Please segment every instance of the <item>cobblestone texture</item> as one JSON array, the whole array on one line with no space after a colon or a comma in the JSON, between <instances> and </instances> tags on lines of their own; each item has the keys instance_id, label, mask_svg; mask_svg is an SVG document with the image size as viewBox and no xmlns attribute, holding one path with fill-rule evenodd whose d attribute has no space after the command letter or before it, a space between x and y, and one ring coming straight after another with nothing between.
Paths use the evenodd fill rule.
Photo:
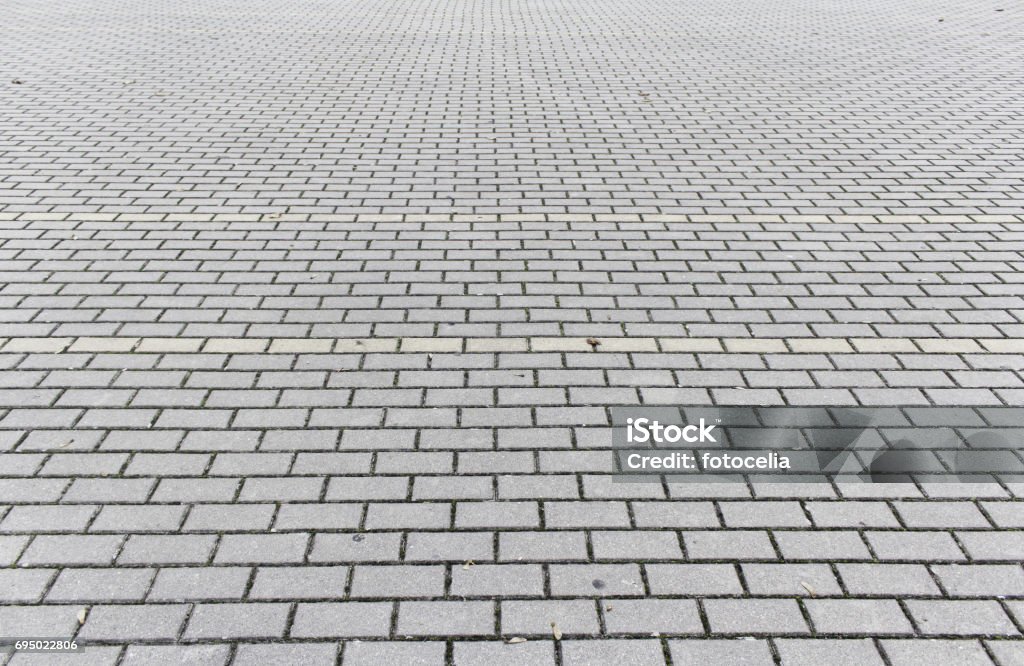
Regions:
<instances>
[{"instance_id":1,"label":"cobblestone texture","mask_svg":"<svg viewBox=\"0 0 1024 666\"><path fill-rule=\"evenodd\" d=\"M87 652L60 658L68 664L786 664L1020 664L1024 658L1024 486L610 484L609 407L633 404L901 406L913 423L1018 426L1024 401L1024 126L1021 114L1024 9L1001 0L818 3L811 0L655 2L568 0L148 3L13 1L3 11L0 143L0 635L82 638ZM32 664L38 656L22 653L0 663Z\"/></svg>"},{"instance_id":2,"label":"cobblestone texture","mask_svg":"<svg viewBox=\"0 0 1024 666\"><path fill-rule=\"evenodd\" d=\"M384 0L184 3L45 2L13 0L6 5L0 102L13 113L2 120L0 200L16 211L504 213L840 213L1012 213L1021 207L1020 159L1023 148L1020 5L1000 0L823 3L811 0L676 3L597 0L486 0L427 0L411 5Z\"/></svg>"}]
</instances>

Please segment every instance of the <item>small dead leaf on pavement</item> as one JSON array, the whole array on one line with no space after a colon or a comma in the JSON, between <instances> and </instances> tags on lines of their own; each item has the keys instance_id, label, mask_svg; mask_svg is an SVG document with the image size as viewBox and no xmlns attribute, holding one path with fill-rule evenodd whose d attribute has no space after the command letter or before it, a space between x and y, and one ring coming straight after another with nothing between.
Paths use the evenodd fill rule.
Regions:
<instances>
[{"instance_id":1,"label":"small dead leaf on pavement","mask_svg":"<svg viewBox=\"0 0 1024 666\"><path fill-rule=\"evenodd\" d=\"M468 560L462 565L463 570L467 570L474 566L475 562L472 560Z\"/></svg>"},{"instance_id":2,"label":"small dead leaf on pavement","mask_svg":"<svg viewBox=\"0 0 1024 666\"><path fill-rule=\"evenodd\" d=\"M551 622L550 625L552 630L552 634L555 640L562 640L562 631L559 626L556 622Z\"/></svg>"},{"instance_id":3,"label":"small dead leaf on pavement","mask_svg":"<svg viewBox=\"0 0 1024 666\"><path fill-rule=\"evenodd\" d=\"M527 639L522 637L511 637L507 642L507 644L519 644L527 642Z\"/></svg>"},{"instance_id":4,"label":"small dead leaf on pavement","mask_svg":"<svg viewBox=\"0 0 1024 666\"><path fill-rule=\"evenodd\" d=\"M816 596L816 591L814 587L810 584L802 581L801 586L807 591L810 596Z\"/></svg>"},{"instance_id":5,"label":"small dead leaf on pavement","mask_svg":"<svg viewBox=\"0 0 1024 666\"><path fill-rule=\"evenodd\" d=\"M15 78L11 82L12 84L19 85L23 84L23 80Z\"/></svg>"},{"instance_id":6,"label":"small dead leaf on pavement","mask_svg":"<svg viewBox=\"0 0 1024 666\"><path fill-rule=\"evenodd\" d=\"M83 608L77 614L77 620L80 625L84 624L87 618L88 610Z\"/></svg>"},{"instance_id":7,"label":"small dead leaf on pavement","mask_svg":"<svg viewBox=\"0 0 1024 666\"><path fill-rule=\"evenodd\" d=\"M601 344L600 341L594 338L587 338L586 343L591 346L591 347L595 352L597 347Z\"/></svg>"}]
</instances>

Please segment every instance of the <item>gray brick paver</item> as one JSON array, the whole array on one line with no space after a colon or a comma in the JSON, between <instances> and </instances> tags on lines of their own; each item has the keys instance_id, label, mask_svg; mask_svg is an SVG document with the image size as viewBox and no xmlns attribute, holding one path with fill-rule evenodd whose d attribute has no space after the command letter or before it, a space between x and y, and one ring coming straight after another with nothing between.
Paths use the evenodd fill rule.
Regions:
<instances>
[{"instance_id":1,"label":"gray brick paver","mask_svg":"<svg viewBox=\"0 0 1024 666\"><path fill-rule=\"evenodd\" d=\"M199 666L222 666L228 663L229 655L229 646L225 645L129 645L126 649L121 663L131 666L140 666L144 664L167 666L183 663L195 664Z\"/></svg>"},{"instance_id":2,"label":"gray brick paver","mask_svg":"<svg viewBox=\"0 0 1024 666\"><path fill-rule=\"evenodd\" d=\"M136 605L96 606L91 608L85 623L78 635L83 639L137 639L162 640L175 639L186 617L188 606L180 604L168 604L166 605Z\"/></svg>"},{"instance_id":3,"label":"gray brick paver","mask_svg":"<svg viewBox=\"0 0 1024 666\"><path fill-rule=\"evenodd\" d=\"M255 604L226 602L217 604L197 604L193 610L184 634L185 638L271 638L283 636L290 606L284 603L273 603Z\"/></svg>"}]
</instances>

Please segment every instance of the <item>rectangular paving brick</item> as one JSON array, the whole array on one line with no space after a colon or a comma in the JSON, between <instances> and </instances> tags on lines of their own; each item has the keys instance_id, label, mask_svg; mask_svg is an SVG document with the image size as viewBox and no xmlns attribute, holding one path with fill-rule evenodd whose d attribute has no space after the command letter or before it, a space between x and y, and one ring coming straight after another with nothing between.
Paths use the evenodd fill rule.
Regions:
<instances>
[{"instance_id":1,"label":"rectangular paving brick","mask_svg":"<svg viewBox=\"0 0 1024 666\"><path fill-rule=\"evenodd\" d=\"M811 633L795 601L786 599L712 599L705 602L705 607L712 632L717 634L736 635L764 634L779 635L798 635Z\"/></svg>"},{"instance_id":2,"label":"rectangular paving brick","mask_svg":"<svg viewBox=\"0 0 1024 666\"><path fill-rule=\"evenodd\" d=\"M182 566L162 568L157 574L148 593L147 601L197 601L238 600L244 596L251 577L251 569L246 567L197 567Z\"/></svg>"},{"instance_id":3,"label":"rectangular paving brick","mask_svg":"<svg viewBox=\"0 0 1024 666\"><path fill-rule=\"evenodd\" d=\"M466 636L489 635L495 633L494 602L484 601L400 601L399 606L397 630L400 634L412 636Z\"/></svg>"},{"instance_id":4,"label":"rectangular paving brick","mask_svg":"<svg viewBox=\"0 0 1024 666\"><path fill-rule=\"evenodd\" d=\"M180 604L138 605L95 606L90 609L85 623L78 635L85 640L95 640L116 638L131 639L174 640L177 636L188 612L188 606Z\"/></svg>"},{"instance_id":5,"label":"rectangular paving brick","mask_svg":"<svg viewBox=\"0 0 1024 666\"><path fill-rule=\"evenodd\" d=\"M7 603L18 602L36 602L40 601L56 574L54 569L34 569L24 570L10 569L0 571L0 599Z\"/></svg>"},{"instance_id":6,"label":"rectangular paving brick","mask_svg":"<svg viewBox=\"0 0 1024 666\"><path fill-rule=\"evenodd\" d=\"M1019 636L1020 632L997 601L993 600L910 600L906 602L909 612L924 635L988 635Z\"/></svg>"},{"instance_id":7,"label":"rectangular paving brick","mask_svg":"<svg viewBox=\"0 0 1024 666\"><path fill-rule=\"evenodd\" d=\"M122 569L67 569L62 570L47 594L47 600L53 602L141 601L146 595L155 574L154 570L142 568ZM23 573L36 573L33 569Z\"/></svg>"},{"instance_id":8,"label":"rectangular paving brick","mask_svg":"<svg viewBox=\"0 0 1024 666\"><path fill-rule=\"evenodd\" d=\"M291 534L256 534L252 535L230 534L221 538L214 561L219 564L248 563L278 563L299 562L303 560L310 537L305 533L293 533Z\"/></svg>"},{"instance_id":9,"label":"rectangular paving brick","mask_svg":"<svg viewBox=\"0 0 1024 666\"><path fill-rule=\"evenodd\" d=\"M636 564L551 564L549 568L549 572L552 596L560 597L643 596L644 590L639 568Z\"/></svg>"},{"instance_id":10,"label":"rectangular paving brick","mask_svg":"<svg viewBox=\"0 0 1024 666\"><path fill-rule=\"evenodd\" d=\"M435 565L410 565L388 566L357 565L354 569L350 596L360 598L408 598L441 596L443 592L445 575L443 567Z\"/></svg>"},{"instance_id":11,"label":"rectangular paving brick","mask_svg":"<svg viewBox=\"0 0 1024 666\"><path fill-rule=\"evenodd\" d=\"M388 637L390 630L393 604L389 602L326 602L322 603L300 603L297 607L295 617L290 630L290 636L295 638L366 637Z\"/></svg>"},{"instance_id":12,"label":"rectangular paving brick","mask_svg":"<svg viewBox=\"0 0 1024 666\"><path fill-rule=\"evenodd\" d=\"M270 638L283 636L288 618L289 604L279 603L252 604L248 603L222 603L218 604L196 604L188 621L184 636L191 639L206 638Z\"/></svg>"},{"instance_id":13,"label":"rectangular paving brick","mask_svg":"<svg viewBox=\"0 0 1024 666\"><path fill-rule=\"evenodd\" d=\"M913 628L897 602L892 600L826 599L812 599L804 602L811 619L817 631L833 634L874 634L878 633L901 634L913 634Z\"/></svg>"},{"instance_id":14,"label":"rectangular paving brick","mask_svg":"<svg viewBox=\"0 0 1024 666\"><path fill-rule=\"evenodd\" d=\"M296 599L319 598L344 598L348 574L348 566L305 566L303 567L261 567L257 569L255 578L248 592L249 599Z\"/></svg>"}]
</instances>

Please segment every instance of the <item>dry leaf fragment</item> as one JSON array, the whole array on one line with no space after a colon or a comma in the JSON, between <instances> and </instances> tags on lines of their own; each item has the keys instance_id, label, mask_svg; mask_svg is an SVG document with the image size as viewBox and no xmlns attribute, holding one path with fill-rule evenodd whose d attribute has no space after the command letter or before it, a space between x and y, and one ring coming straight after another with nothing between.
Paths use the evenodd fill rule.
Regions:
<instances>
[{"instance_id":1,"label":"dry leaf fragment","mask_svg":"<svg viewBox=\"0 0 1024 666\"><path fill-rule=\"evenodd\" d=\"M556 622L551 621L550 625L552 630L552 634L555 640L562 640L562 631Z\"/></svg>"},{"instance_id":2,"label":"dry leaf fragment","mask_svg":"<svg viewBox=\"0 0 1024 666\"><path fill-rule=\"evenodd\" d=\"M80 625L84 624L86 620L88 613L88 609L82 608L77 614L77 620Z\"/></svg>"},{"instance_id":3,"label":"dry leaf fragment","mask_svg":"<svg viewBox=\"0 0 1024 666\"><path fill-rule=\"evenodd\" d=\"M467 570L471 568L475 563L473 560L468 560L462 565L463 570Z\"/></svg>"},{"instance_id":4,"label":"dry leaf fragment","mask_svg":"<svg viewBox=\"0 0 1024 666\"><path fill-rule=\"evenodd\" d=\"M600 341L594 338L587 338L586 343L591 346L591 347L595 352L597 347L601 344Z\"/></svg>"},{"instance_id":5,"label":"dry leaf fragment","mask_svg":"<svg viewBox=\"0 0 1024 666\"><path fill-rule=\"evenodd\" d=\"M507 642L507 644L518 644L527 642L527 639L522 637L511 637Z\"/></svg>"},{"instance_id":6,"label":"dry leaf fragment","mask_svg":"<svg viewBox=\"0 0 1024 666\"><path fill-rule=\"evenodd\" d=\"M810 584L801 580L801 586L807 591L810 596L816 596L816 591L814 587Z\"/></svg>"}]
</instances>

